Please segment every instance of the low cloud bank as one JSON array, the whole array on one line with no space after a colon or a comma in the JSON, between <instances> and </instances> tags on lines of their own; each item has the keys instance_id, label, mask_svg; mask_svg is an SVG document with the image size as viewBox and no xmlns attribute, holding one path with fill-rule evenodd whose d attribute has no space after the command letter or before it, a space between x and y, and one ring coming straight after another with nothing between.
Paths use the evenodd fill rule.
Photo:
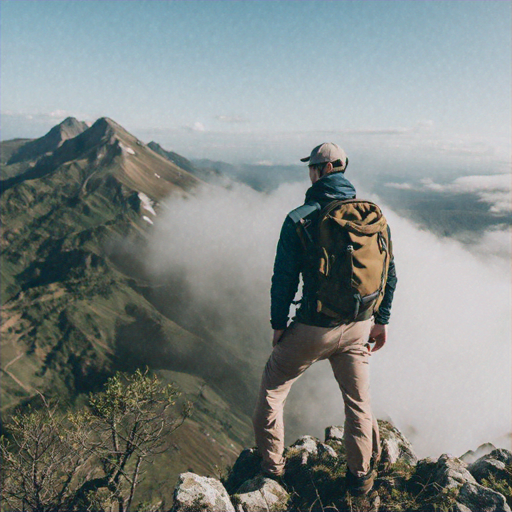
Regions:
<instances>
[{"instance_id":1,"label":"low cloud bank","mask_svg":"<svg viewBox=\"0 0 512 512\"><path fill-rule=\"evenodd\" d=\"M420 456L436 456L445 451L458 455L487 441L508 447L511 421L510 267L506 259L470 253L455 241L442 240L427 232L418 230L411 223L384 207L392 229L399 282L393 309L389 341L384 349L371 357L374 409L378 416L390 418L410 436ZM170 274L180 276L187 284L191 308L215 311L214 333L261 369L270 352L269 289L275 249L282 223L288 211L301 203L308 184L304 183L280 186L270 194L262 194L240 184L227 189L206 188L187 200L174 198L163 204L156 218L147 265L159 280ZM315 365L294 385L287 406L286 417L288 439L308 432L320 436L325 425L343 422L342 400L328 364L323 362ZM487 244L496 243L490 234Z\"/></svg>"},{"instance_id":2,"label":"low cloud bank","mask_svg":"<svg viewBox=\"0 0 512 512\"><path fill-rule=\"evenodd\" d=\"M422 179L418 184L413 184L406 182L389 182L385 186L402 190L426 190L439 193L462 194L467 193L476 195L480 201L489 204L489 212L496 214L507 214L511 212L512 208L512 176L509 172L508 174L474 175L458 177L450 183L446 183L442 184L435 181L431 178Z\"/></svg>"}]
</instances>

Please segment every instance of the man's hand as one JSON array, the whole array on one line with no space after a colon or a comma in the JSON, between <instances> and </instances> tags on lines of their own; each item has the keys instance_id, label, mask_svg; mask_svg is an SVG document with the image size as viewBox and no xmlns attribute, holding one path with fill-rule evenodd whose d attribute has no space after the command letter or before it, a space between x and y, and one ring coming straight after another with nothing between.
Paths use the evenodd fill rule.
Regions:
<instances>
[{"instance_id":1,"label":"man's hand","mask_svg":"<svg viewBox=\"0 0 512 512\"><path fill-rule=\"evenodd\" d=\"M374 324L370 332L369 339L369 343L375 343L370 350L371 352L375 352L382 348L386 342L387 338L387 325Z\"/></svg>"},{"instance_id":2,"label":"man's hand","mask_svg":"<svg viewBox=\"0 0 512 512\"><path fill-rule=\"evenodd\" d=\"M284 329L282 330L274 330L272 345L274 347L276 346L282 336L285 331Z\"/></svg>"}]
</instances>

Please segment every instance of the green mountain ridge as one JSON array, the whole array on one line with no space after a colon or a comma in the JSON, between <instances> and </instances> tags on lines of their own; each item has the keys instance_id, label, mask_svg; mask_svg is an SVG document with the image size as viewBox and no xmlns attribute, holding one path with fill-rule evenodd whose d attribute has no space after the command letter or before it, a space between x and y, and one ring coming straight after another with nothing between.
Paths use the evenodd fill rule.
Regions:
<instances>
[{"instance_id":1,"label":"green mountain ridge","mask_svg":"<svg viewBox=\"0 0 512 512\"><path fill-rule=\"evenodd\" d=\"M3 146L22 155L24 146L37 141L2 142L2 174L0 203L2 214L1 288L2 308L1 341L1 409L4 419L16 408L38 403L39 395L59 398L63 406L71 404L83 394L96 391L117 370L129 371L146 366L187 388L186 395L202 405L177 433L176 446L190 444L190 448L180 448L154 466L175 475L191 466L197 471L211 474L218 461L232 462L248 439L251 430L247 407L240 407L235 399L241 391L251 395L246 376L246 363L224 343L215 338L198 335L165 314L165 309L155 302L153 290L156 285L144 272L144 249L155 211L158 216L159 200L175 194L186 196L192 194L201 180L156 153L112 120L103 117L76 136L66 139L52 151L12 163L6 157ZM200 396L201 388L207 395L219 397L209 401ZM218 441L212 446L209 430ZM159 481L156 472L152 481ZM232 425L230 430L220 425Z\"/></svg>"}]
</instances>

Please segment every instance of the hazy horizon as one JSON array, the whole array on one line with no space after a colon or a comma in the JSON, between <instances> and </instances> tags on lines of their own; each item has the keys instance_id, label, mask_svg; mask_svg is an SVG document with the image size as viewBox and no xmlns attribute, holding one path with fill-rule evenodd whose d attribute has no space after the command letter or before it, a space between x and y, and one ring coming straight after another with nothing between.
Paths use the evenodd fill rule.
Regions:
<instances>
[{"instance_id":1,"label":"hazy horizon","mask_svg":"<svg viewBox=\"0 0 512 512\"><path fill-rule=\"evenodd\" d=\"M477 159L492 157L510 167L511 149L511 3L495 0L480 2L376 1L297 2L119 1L83 2L48 0L42 2L1 1L1 139L40 136L68 115L90 122L107 115L145 142L152 140L188 158L206 158L234 163L295 164L311 147L328 140L339 143L350 155L370 151L390 160L414 160L418 154L431 156L434 163L446 156L458 158L463 166Z\"/></svg>"}]
</instances>

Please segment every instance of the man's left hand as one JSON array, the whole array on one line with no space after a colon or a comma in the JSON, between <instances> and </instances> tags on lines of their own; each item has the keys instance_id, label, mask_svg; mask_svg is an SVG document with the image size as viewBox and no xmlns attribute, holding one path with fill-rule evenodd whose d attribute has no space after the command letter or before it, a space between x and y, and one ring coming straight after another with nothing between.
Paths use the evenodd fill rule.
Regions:
<instances>
[{"instance_id":1,"label":"man's left hand","mask_svg":"<svg viewBox=\"0 0 512 512\"><path fill-rule=\"evenodd\" d=\"M386 342L387 338L387 325L378 324L374 324L370 332L369 338L369 342L374 344L370 350L372 353L377 351L383 347Z\"/></svg>"}]
</instances>

